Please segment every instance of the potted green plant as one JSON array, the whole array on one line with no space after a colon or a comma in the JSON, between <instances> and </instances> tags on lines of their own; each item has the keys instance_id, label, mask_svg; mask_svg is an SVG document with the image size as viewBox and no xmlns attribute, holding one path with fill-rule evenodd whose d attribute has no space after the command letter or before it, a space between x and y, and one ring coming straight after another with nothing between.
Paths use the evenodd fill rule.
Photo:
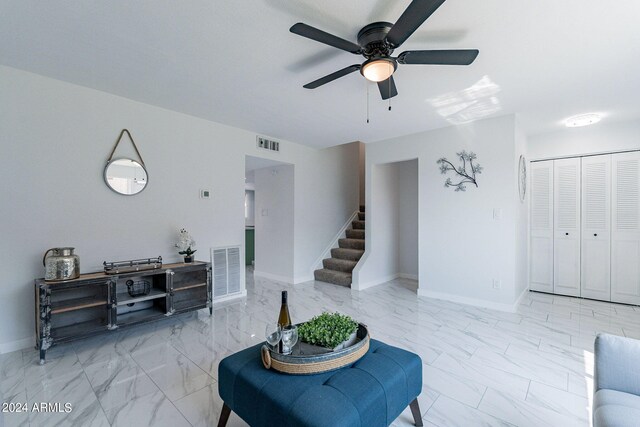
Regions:
<instances>
[{"instance_id":1,"label":"potted green plant","mask_svg":"<svg viewBox=\"0 0 640 427\"><path fill-rule=\"evenodd\" d=\"M180 249L179 254L184 256L184 263L192 263L194 259L193 254L198 250L193 250L192 247L195 247L196 242L191 236L189 232L183 228L179 230L180 236L178 241L175 246Z\"/></svg>"},{"instance_id":2,"label":"potted green plant","mask_svg":"<svg viewBox=\"0 0 640 427\"><path fill-rule=\"evenodd\" d=\"M336 313L323 312L322 314L313 318L309 321L302 324L298 327L298 334L301 341L314 345L328 348L336 351L352 345L355 341L358 327L358 323L349 316Z\"/></svg>"}]
</instances>

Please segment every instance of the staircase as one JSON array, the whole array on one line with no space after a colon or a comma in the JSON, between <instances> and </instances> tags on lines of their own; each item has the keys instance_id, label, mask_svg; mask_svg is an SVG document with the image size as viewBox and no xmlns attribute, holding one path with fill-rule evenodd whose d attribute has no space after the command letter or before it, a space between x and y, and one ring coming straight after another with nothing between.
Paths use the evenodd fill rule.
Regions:
<instances>
[{"instance_id":1,"label":"staircase","mask_svg":"<svg viewBox=\"0 0 640 427\"><path fill-rule=\"evenodd\" d=\"M358 219L352 222L352 228L346 230L346 238L339 239L339 247L331 250L331 257L323 260L323 269L315 270L314 275L315 280L343 286L350 287L352 282L352 272L357 263L364 253L365 245L365 207L361 205L358 214Z\"/></svg>"}]
</instances>

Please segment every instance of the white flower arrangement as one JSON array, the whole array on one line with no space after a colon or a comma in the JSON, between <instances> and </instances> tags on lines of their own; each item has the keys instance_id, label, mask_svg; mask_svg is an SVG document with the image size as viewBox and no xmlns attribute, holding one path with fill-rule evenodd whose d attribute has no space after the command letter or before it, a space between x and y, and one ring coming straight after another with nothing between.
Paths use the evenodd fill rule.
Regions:
<instances>
[{"instance_id":1,"label":"white flower arrangement","mask_svg":"<svg viewBox=\"0 0 640 427\"><path fill-rule=\"evenodd\" d=\"M190 256L197 251L192 249L192 247L195 247L196 243L187 230L182 227L179 232L179 239L175 246L176 248L180 249L179 254L181 255Z\"/></svg>"}]
</instances>

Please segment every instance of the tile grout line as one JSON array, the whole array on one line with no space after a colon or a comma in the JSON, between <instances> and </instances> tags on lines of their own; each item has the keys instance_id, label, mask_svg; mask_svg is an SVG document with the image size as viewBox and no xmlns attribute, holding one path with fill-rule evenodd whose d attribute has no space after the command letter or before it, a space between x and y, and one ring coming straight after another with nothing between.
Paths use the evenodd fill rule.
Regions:
<instances>
[{"instance_id":1,"label":"tile grout line","mask_svg":"<svg viewBox=\"0 0 640 427\"><path fill-rule=\"evenodd\" d=\"M95 398L99 405L102 411L102 412L110 426L113 424L109 419L109 418L106 413L107 412L104 407L101 401L98 397L94 387L89 378L85 370L84 366L81 365L83 373L87 381L90 386ZM75 349L74 351L73 349L74 353L75 355Z\"/></svg>"},{"instance_id":2,"label":"tile grout line","mask_svg":"<svg viewBox=\"0 0 640 427\"><path fill-rule=\"evenodd\" d=\"M193 427L193 426L185 416L178 409L173 403L171 400L162 389L147 372L135 359L131 353L130 355L133 360L147 376L150 380L157 388L160 393L162 393L163 397L171 404L187 423Z\"/></svg>"},{"instance_id":3,"label":"tile grout line","mask_svg":"<svg viewBox=\"0 0 640 427\"><path fill-rule=\"evenodd\" d=\"M485 389L481 398L478 402L477 406L474 408L479 410L479 407L487 392L489 388L488 386L485 386Z\"/></svg>"}]
</instances>

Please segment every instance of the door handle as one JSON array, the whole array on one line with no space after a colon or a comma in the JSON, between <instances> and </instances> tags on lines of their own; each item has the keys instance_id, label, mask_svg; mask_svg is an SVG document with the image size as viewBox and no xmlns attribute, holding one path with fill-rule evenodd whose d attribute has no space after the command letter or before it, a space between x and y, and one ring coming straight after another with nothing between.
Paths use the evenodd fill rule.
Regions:
<instances>
[{"instance_id":1,"label":"door handle","mask_svg":"<svg viewBox=\"0 0 640 427\"><path fill-rule=\"evenodd\" d=\"M597 237L599 235L596 233L594 233L594 237Z\"/></svg>"},{"instance_id":2,"label":"door handle","mask_svg":"<svg viewBox=\"0 0 640 427\"><path fill-rule=\"evenodd\" d=\"M567 233L565 233L566 236L570 236L569 235L568 231Z\"/></svg>"}]
</instances>

